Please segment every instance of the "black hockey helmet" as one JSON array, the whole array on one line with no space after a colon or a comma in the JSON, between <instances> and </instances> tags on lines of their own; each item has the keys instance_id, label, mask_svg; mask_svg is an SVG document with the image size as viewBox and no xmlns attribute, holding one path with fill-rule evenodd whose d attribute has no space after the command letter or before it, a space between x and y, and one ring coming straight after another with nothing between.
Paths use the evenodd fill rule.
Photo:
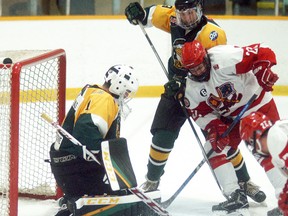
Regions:
<instances>
[{"instance_id":1,"label":"black hockey helmet","mask_svg":"<svg viewBox=\"0 0 288 216\"><path fill-rule=\"evenodd\" d=\"M203 5L203 0L176 0L175 2L175 6L177 10L184 10L195 7L199 5L200 5L202 9Z\"/></svg>"},{"instance_id":2,"label":"black hockey helmet","mask_svg":"<svg viewBox=\"0 0 288 216\"><path fill-rule=\"evenodd\" d=\"M203 1L201 0L177 0L175 1L176 15L176 20L178 25L182 28L187 30L191 30L196 27L201 20L203 14L202 10L203 6Z\"/></svg>"}]
</instances>

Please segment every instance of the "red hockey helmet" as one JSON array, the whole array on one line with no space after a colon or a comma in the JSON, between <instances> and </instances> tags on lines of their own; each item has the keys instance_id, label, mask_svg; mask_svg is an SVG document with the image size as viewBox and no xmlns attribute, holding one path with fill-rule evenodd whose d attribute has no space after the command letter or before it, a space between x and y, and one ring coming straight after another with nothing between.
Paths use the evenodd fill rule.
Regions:
<instances>
[{"instance_id":1,"label":"red hockey helmet","mask_svg":"<svg viewBox=\"0 0 288 216\"><path fill-rule=\"evenodd\" d=\"M241 138L246 141L250 141L254 136L254 131L255 133L255 139L259 139L265 131L271 127L272 125L272 123L270 119L265 115L260 112L253 112L241 120L239 129Z\"/></svg>"},{"instance_id":2,"label":"red hockey helmet","mask_svg":"<svg viewBox=\"0 0 288 216\"><path fill-rule=\"evenodd\" d=\"M202 81L206 81L209 79L211 64L210 66L210 61L206 51L199 41L195 40L194 41L185 43L182 49L182 61L183 67L189 70L189 72L188 77L195 81L202 82Z\"/></svg>"},{"instance_id":3,"label":"red hockey helmet","mask_svg":"<svg viewBox=\"0 0 288 216\"><path fill-rule=\"evenodd\" d=\"M259 140L264 133L272 126L272 123L270 119L265 115L260 112L253 112L241 120L239 130L241 138L245 141L247 147L251 149L253 154L256 153L260 154L267 157L268 153L264 151L263 150L263 145Z\"/></svg>"}]
</instances>

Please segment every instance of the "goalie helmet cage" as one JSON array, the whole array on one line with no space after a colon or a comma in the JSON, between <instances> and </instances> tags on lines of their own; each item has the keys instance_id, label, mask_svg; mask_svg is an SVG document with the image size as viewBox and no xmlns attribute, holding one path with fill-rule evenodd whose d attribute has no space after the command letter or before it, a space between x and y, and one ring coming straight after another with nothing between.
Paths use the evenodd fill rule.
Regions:
<instances>
[{"instance_id":1,"label":"goalie helmet cage","mask_svg":"<svg viewBox=\"0 0 288 216\"><path fill-rule=\"evenodd\" d=\"M0 136L0 216L16 216L18 213L18 197L22 196L43 199L57 199L63 194L57 187L56 183L50 169L50 164L44 161L49 158L49 150L50 146L56 138L55 130L41 118L41 114L44 112L50 115L59 122L63 121L65 113L66 65L66 55L63 49L48 51L10 51L0 52L0 56L10 57L14 62L11 64L0 64L0 126L1 124Z\"/></svg>"}]
</instances>

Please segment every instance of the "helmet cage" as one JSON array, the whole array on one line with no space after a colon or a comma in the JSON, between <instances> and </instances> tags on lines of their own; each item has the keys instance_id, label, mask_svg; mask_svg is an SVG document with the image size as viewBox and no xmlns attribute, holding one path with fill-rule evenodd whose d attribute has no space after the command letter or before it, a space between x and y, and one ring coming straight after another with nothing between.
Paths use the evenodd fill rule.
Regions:
<instances>
[{"instance_id":1,"label":"helmet cage","mask_svg":"<svg viewBox=\"0 0 288 216\"><path fill-rule=\"evenodd\" d=\"M139 85L138 80L134 75L134 70L131 66L121 65L116 65L112 67L106 72L106 73L104 78L106 82L110 84L109 91L115 98L115 99L119 106L121 113L122 117L126 118L129 114L131 110L127 104L136 93L138 89Z\"/></svg>"},{"instance_id":2,"label":"helmet cage","mask_svg":"<svg viewBox=\"0 0 288 216\"><path fill-rule=\"evenodd\" d=\"M263 156L267 156L267 154L263 153L261 144L259 140L263 135L267 133L268 129L272 126L272 123L270 119L265 115L259 112L253 112L241 120L240 125L240 129L239 127L241 139L245 140L246 145L251 149L253 153L257 153L263 155Z\"/></svg>"},{"instance_id":3,"label":"helmet cage","mask_svg":"<svg viewBox=\"0 0 288 216\"><path fill-rule=\"evenodd\" d=\"M182 28L186 30L191 30L197 26L200 21L203 14L201 4L197 3L195 6L195 3L189 3L185 4L182 4L177 7L176 5L176 23Z\"/></svg>"},{"instance_id":4,"label":"helmet cage","mask_svg":"<svg viewBox=\"0 0 288 216\"><path fill-rule=\"evenodd\" d=\"M247 147L252 153L253 155L256 154L261 154L259 155L266 157L270 155L262 151L262 147L261 143L259 139L264 135L267 130L262 133L262 131L258 130L257 130L253 132L253 136L248 139L250 140L246 141L245 142L245 143Z\"/></svg>"}]
</instances>

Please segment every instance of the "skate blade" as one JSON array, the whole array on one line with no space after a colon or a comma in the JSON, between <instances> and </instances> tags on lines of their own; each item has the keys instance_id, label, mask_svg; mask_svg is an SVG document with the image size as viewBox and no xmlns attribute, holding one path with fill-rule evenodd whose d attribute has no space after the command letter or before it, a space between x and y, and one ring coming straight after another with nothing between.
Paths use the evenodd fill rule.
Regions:
<instances>
[{"instance_id":1,"label":"skate blade","mask_svg":"<svg viewBox=\"0 0 288 216\"><path fill-rule=\"evenodd\" d=\"M268 207L267 203L264 201L260 203L253 202L249 202L249 206L250 208L263 207Z\"/></svg>"},{"instance_id":2,"label":"skate blade","mask_svg":"<svg viewBox=\"0 0 288 216\"><path fill-rule=\"evenodd\" d=\"M237 210L236 210L232 212L228 213L227 211L214 211L212 215L215 216L250 216L249 210L247 209L239 209Z\"/></svg>"}]
</instances>

